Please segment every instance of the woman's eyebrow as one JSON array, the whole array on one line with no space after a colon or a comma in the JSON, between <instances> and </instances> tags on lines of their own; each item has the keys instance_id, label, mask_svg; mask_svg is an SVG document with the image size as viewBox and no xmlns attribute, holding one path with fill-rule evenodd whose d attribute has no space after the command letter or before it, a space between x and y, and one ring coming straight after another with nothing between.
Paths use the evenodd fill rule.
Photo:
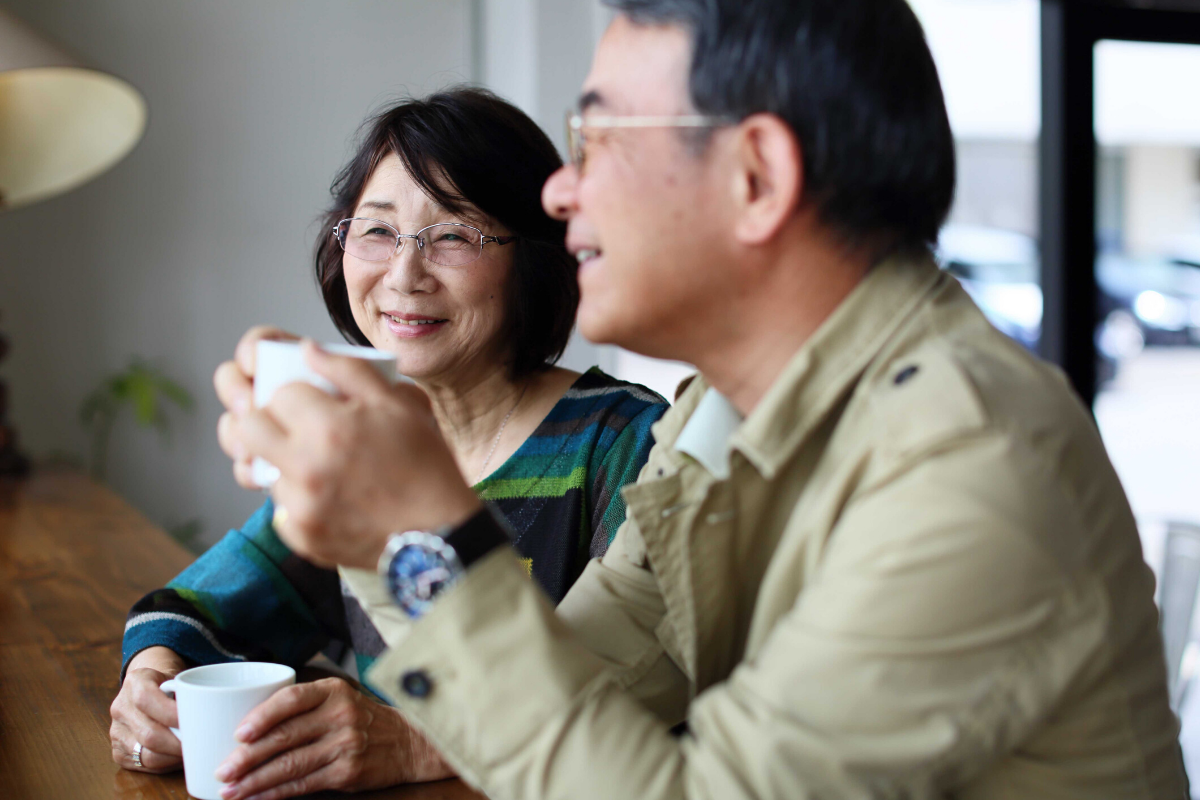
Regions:
<instances>
[{"instance_id":1,"label":"woman's eyebrow","mask_svg":"<svg viewBox=\"0 0 1200 800\"><path fill-rule=\"evenodd\" d=\"M370 209L395 212L396 208L395 204L389 201L383 201L371 200L362 202L358 208L360 209Z\"/></svg>"}]
</instances>

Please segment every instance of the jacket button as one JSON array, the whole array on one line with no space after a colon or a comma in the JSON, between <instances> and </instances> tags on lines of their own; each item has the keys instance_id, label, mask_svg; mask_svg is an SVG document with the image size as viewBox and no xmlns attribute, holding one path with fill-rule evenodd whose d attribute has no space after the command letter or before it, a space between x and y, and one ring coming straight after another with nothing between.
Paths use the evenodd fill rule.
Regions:
<instances>
[{"instance_id":1,"label":"jacket button","mask_svg":"<svg viewBox=\"0 0 1200 800\"><path fill-rule=\"evenodd\" d=\"M906 382L918 373L919 369L917 365L909 365L894 376L894 385L899 386Z\"/></svg>"},{"instance_id":2,"label":"jacket button","mask_svg":"<svg viewBox=\"0 0 1200 800\"><path fill-rule=\"evenodd\" d=\"M432 690L432 682L427 673L422 670L413 670L403 674L400 684L403 691L413 698L422 699L428 696Z\"/></svg>"}]
</instances>

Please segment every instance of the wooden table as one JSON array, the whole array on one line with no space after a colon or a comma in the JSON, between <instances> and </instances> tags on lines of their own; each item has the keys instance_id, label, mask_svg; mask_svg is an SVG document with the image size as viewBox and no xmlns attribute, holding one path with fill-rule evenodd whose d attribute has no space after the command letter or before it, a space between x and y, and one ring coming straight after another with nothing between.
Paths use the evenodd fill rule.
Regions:
<instances>
[{"instance_id":1,"label":"wooden table","mask_svg":"<svg viewBox=\"0 0 1200 800\"><path fill-rule=\"evenodd\" d=\"M155 776L123 770L112 762L108 733L110 703L117 692L123 628L127 609L147 591L161 586L190 563L194 557L114 494L72 471L40 472L24 482L0 478L0 797L4 800L42 800L98 798L138 799L187 798L182 773ZM480 797L459 781L443 781L356 795L374 800L466 800Z\"/></svg>"}]
</instances>

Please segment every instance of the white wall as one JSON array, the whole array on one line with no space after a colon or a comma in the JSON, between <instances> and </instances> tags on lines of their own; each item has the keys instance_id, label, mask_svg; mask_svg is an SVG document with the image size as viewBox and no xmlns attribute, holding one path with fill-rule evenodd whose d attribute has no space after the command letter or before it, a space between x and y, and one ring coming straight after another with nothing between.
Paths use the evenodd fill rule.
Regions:
<instances>
[{"instance_id":1,"label":"white wall","mask_svg":"<svg viewBox=\"0 0 1200 800\"><path fill-rule=\"evenodd\" d=\"M476 59L482 64L481 81L519 106L542 126L565 156L564 112L574 107L589 69L594 47L614 14L597 0L482 0L478 41L481 52ZM596 364L617 377L645 384L672 400L677 383L695 370L689 365L649 358L612 346L594 345L575 332L561 363L579 371Z\"/></svg>"},{"instance_id":2,"label":"white wall","mask_svg":"<svg viewBox=\"0 0 1200 800\"><path fill-rule=\"evenodd\" d=\"M575 106L583 82L590 67L592 51L611 15L597 0L481 0L477 41L481 50L476 59L482 66L481 82L525 111L545 130L565 157L564 111ZM575 333L561 362L563 366L581 370L597 365L613 374L617 371L618 348L593 345Z\"/></svg>"},{"instance_id":3,"label":"white wall","mask_svg":"<svg viewBox=\"0 0 1200 800\"><path fill-rule=\"evenodd\" d=\"M220 409L211 388L211 373L250 324L264 321L331 340L335 337L310 274L309 257L331 178L347 156L351 135L370 109L405 92L422 93L473 77L470 0L0 0L6 7L97 67L118 74L143 91L151 114L146 135L132 155L112 171L73 193L0 217L0 324L14 348L3 369L12 394L12 418L28 450L40 457L59 451L82 454L87 443L76 412L82 398L105 375L122 368L136 355L155 361L190 389L199 403L192 416L175 415L171 447L126 421L117 430L112 449L110 483L155 521L168 526L200 516L209 542L243 519L262 499L237 488L213 435Z\"/></svg>"}]
</instances>

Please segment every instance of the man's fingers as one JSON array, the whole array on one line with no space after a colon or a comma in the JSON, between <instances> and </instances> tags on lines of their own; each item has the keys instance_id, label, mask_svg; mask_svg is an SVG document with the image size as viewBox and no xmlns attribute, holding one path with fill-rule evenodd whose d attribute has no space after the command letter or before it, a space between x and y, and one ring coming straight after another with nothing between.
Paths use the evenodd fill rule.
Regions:
<instances>
[{"instance_id":1,"label":"man's fingers","mask_svg":"<svg viewBox=\"0 0 1200 800\"><path fill-rule=\"evenodd\" d=\"M378 396L389 391L391 384L365 359L335 355L321 348L310 340L305 340L303 345L305 358L309 367L328 380L344 395L355 397L367 397Z\"/></svg>"},{"instance_id":2,"label":"man's fingers","mask_svg":"<svg viewBox=\"0 0 1200 800\"><path fill-rule=\"evenodd\" d=\"M322 390L307 383L297 381L283 385L276 390L266 408L283 427L289 430L308 431L311 424L318 420L327 419L336 409L339 401Z\"/></svg>"},{"instance_id":3,"label":"man's fingers","mask_svg":"<svg viewBox=\"0 0 1200 800\"><path fill-rule=\"evenodd\" d=\"M244 448L244 454L247 458L252 455L260 456L278 465L288 448L288 435L286 430L272 414L264 410L254 410L240 417L233 418L228 435L239 441Z\"/></svg>"},{"instance_id":4,"label":"man's fingers","mask_svg":"<svg viewBox=\"0 0 1200 800\"><path fill-rule=\"evenodd\" d=\"M241 742L252 742L281 723L305 713L319 706L329 694L327 687L323 686L321 681L312 683L297 684L281 689L249 712L237 729L236 736Z\"/></svg>"},{"instance_id":5,"label":"man's fingers","mask_svg":"<svg viewBox=\"0 0 1200 800\"><path fill-rule=\"evenodd\" d=\"M251 490L258 490L268 487L262 487L255 479L252 466L252 461L248 460L235 460L233 463L233 473L237 484L243 488Z\"/></svg>"},{"instance_id":6,"label":"man's fingers","mask_svg":"<svg viewBox=\"0 0 1200 800\"><path fill-rule=\"evenodd\" d=\"M243 374L251 379L255 375L256 365L256 344L260 340L296 341L299 337L281 329L271 326L259 325L251 328L240 338L235 350L235 359Z\"/></svg>"},{"instance_id":7,"label":"man's fingers","mask_svg":"<svg viewBox=\"0 0 1200 800\"><path fill-rule=\"evenodd\" d=\"M236 461L246 461L250 459L244 443L238 434L237 418L231 413L226 412L219 418L217 427L218 441L220 447L230 458Z\"/></svg>"},{"instance_id":8,"label":"man's fingers","mask_svg":"<svg viewBox=\"0 0 1200 800\"><path fill-rule=\"evenodd\" d=\"M239 414L244 414L253 407L253 385L250 379L235 361L227 361L221 364L214 373L213 382L218 398L227 410Z\"/></svg>"}]
</instances>

